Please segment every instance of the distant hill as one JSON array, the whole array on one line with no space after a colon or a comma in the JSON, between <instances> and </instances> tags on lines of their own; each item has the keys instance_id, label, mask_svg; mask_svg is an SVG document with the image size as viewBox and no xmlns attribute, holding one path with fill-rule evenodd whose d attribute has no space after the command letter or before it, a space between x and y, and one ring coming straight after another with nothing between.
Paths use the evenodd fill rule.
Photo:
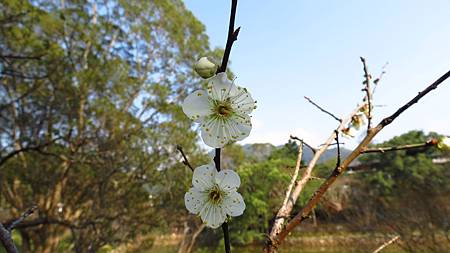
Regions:
<instances>
[{"instance_id":1,"label":"distant hill","mask_svg":"<svg viewBox=\"0 0 450 253\"><path fill-rule=\"evenodd\" d=\"M273 150L283 147L283 145L275 146L269 143L255 143L253 144L246 144L242 146L246 156L253 158L257 161L261 161L269 157ZM321 163L336 157L337 150L336 148L332 148L324 152L317 163ZM304 148L303 157L303 161L308 162L313 158L313 152L308 148ZM341 158L343 159L348 156L352 151L344 148L341 148Z\"/></svg>"}]
</instances>

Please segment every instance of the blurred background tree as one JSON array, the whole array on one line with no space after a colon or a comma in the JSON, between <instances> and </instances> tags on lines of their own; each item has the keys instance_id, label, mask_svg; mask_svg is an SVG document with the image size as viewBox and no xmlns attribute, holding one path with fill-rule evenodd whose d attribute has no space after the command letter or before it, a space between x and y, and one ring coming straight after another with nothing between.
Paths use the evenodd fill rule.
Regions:
<instances>
[{"instance_id":1,"label":"blurred background tree","mask_svg":"<svg viewBox=\"0 0 450 253\"><path fill-rule=\"evenodd\" d=\"M450 173L449 152L434 147L391 152L369 154L362 156L359 167L363 167L365 172L357 173L349 185L352 189L348 208L344 213L350 228L359 231L385 231L400 235L402 242L401 246L408 252L445 252L448 248L450 232ZM426 134L421 131L412 131L375 146L380 147L396 146L414 143L423 143L439 135L435 133Z\"/></svg>"},{"instance_id":2,"label":"blurred background tree","mask_svg":"<svg viewBox=\"0 0 450 253\"><path fill-rule=\"evenodd\" d=\"M197 136L189 121L181 111L179 104L186 95L202 84L193 73L192 65L201 56L209 56L213 59L220 59L221 50L210 50L204 26L188 11L181 0L135 1L38 1L12 0L0 2L0 172L2 220L16 217L34 203L38 204L38 212L20 226L21 248L23 252L97 252L104 244L117 245L135 238L138 234L178 223L187 215L180 197L190 183L190 171L180 165L174 145L181 144L194 161L203 158L195 144Z\"/></svg>"}]
</instances>

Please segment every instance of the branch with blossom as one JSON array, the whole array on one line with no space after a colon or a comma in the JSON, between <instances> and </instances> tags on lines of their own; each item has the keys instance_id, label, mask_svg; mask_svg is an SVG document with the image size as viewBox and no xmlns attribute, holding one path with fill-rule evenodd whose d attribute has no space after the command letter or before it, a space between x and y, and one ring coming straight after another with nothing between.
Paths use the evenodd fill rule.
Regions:
<instances>
[{"instance_id":1,"label":"branch with blossom","mask_svg":"<svg viewBox=\"0 0 450 253\"><path fill-rule=\"evenodd\" d=\"M278 248L290 232L308 218L310 213L319 202L330 187L336 180L341 175L346 171L350 164L354 160L363 153L401 150L410 149L421 147L429 147L436 146L441 149L450 149L450 137L443 137L438 140L431 140L425 143L419 144L413 144L400 147L390 147L378 149L368 149L367 147L376 135L385 127L390 124L400 115L450 77L450 70L422 91L390 116L385 118L376 127L370 127L369 123L372 116L372 96L366 90L366 96L363 103L355 112L351 114L351 119L349 122L343 121L337 131L348 137L354 137L359 128L366 123L365 119L367 119L368 129L367 134L360 143L342 163L337 162L336 167L328 177L323 182L303 208L290 220L278 224L275 222L268 237L264 248L264 252L277 252ZM308 167L300 181L311 179L311 171L321 154L322 147L315 155L309 164ZM361 57L364 67L366 82L365 80L366 89L370 91L370 85L367 85L368 79L370 75L367 70L365 59ZM337 134L335 131L325 144L325 148L331 144L332 137ZM290 195L294 203L299 195ZM285 216L289 217L291 213L289 211ZM342 127L342 124L348 124L347 127ZM286 207L283 204L280 210ZM298 190L301 192L303 186ZM340 157L338 152L338 161Z\"/></svg>"},{"instance_id":2,"label":"branch with blossom","mask_svg":"<svg viewBox=\"0 0 450 253\"><path fill-rule=\"evenodd\" d=\"M182 105L183 112L195 122L200 124L201 138L206 145L214 148L213 163L200 166L193 170L192 187L185 195L185 205L190 213L198 215L206 226L214 229L221 226L224 234L225 252L232 252L229 238L228 223L229 217L241 216L245 209L245 203L242 197L237 191L240 185L240 179L238 174L229 168L221 170L220 158L221 154L221 148L230 143L242 140L249 136L252 128L250 113L256 108L256 102L246 88L238 86L228 78L226 72L227 66L233 43L237 40L240 28L234 28L237 5L237 0L232 0L227 41L221 65L217 66L206 57L201 57L194 67L198 75L207 80L207 90L197 90L187 96ZM178 148L184 159L183 163L192 169L181 148Z\"/></svg>"}]
</instances>

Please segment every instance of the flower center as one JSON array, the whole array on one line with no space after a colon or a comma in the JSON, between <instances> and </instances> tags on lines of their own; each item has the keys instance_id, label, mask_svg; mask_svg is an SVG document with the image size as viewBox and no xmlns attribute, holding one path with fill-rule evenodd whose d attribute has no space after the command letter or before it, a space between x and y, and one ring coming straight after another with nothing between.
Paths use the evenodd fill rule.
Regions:
<instances>
[{"instance_id":1,"label":"flower center","mask_svg":"<svg viewBox=\"0 0 450 253\"><path fill-rule=\"evenodd\" d=\"M216 112L217 112L219 116L226 117L230 116L233 112L231 105L229 102L221 102L216 105Z\"/></svg>"},{"instance_id":2,"label":"flower center","mask_svg":"<svg viewBox=\"0 0 450 253\"><path fill-rule=\"evenodd\" d=\"M217 204L221 202L223 198L224 194L225 193L221 191L217 185L215 185L210 191L208 196L209 200L215 204Z\"/></svg>"}]
</instances>

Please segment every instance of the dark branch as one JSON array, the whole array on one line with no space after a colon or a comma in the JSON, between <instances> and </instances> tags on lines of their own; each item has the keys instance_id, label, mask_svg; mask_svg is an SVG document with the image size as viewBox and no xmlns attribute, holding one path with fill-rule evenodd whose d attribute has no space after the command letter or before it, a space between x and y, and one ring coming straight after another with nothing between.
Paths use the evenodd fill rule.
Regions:
<instances>
[{"instance_id":1,"label":"dark branch","mask_svg":"<svg viewBox=\"0 0 450 253\"><path fill-rule=\"evenodd\" d=\"M9 231L0 223L0 240L6 252L11 253L18 253L17 247L16 247Z\"/></svg>"},{"instance_id":2,"label":"dark branch","mask_svg":"<svg viewBox=\"0 0 450 253\"><path fill-rule=\"evenodd\" d=\"M41 149L52 144L56 141L60 139L62 139L62 137L58 137L48 142L34 146L30 146L15 150L0 158L0 167L10 159L19 154L24 152L31 151L41 151Z\"/></svg>"},{"instance_id":3,"label":"dark branch","mask_svg":"<svg viewBox=\"0 0 450 253\"><path fill-rule=\"evenodd\" d=\"M290 135L290 139L296 140L299 141L310 149L311 149L313 153L316 153L317 151L317 149L313 147L304 141L304 140L292 135Z\"/></svg>"},{"instance_id":4,"label":"dark branch","mask_svg":"<svg viewBox=\"0 0 450 253\"><path fill-rule=\"evenodd\" d=\"M194 168L193 167L189 162L181 146L179 145L177 145L176 148L181 154L183 158L183 159L182 163L191 169L191 171L194 171Z\"/></svg>"},{"instance_id":5,"label":"dark branch","mask_svg":"<svg viewBox=\"0 0 450 253\"><path fill-rule=\"evenodd\" d=\"M368 132L371 128L372 112L372 98L371 81L372 77L369 72L368 69L365 58L361 57L360 57L362 64L363 62L363 67L365 80L363 83L365 84L365 88L364 89L366 93L366 101L368 105L368 115L367 113L368 123L367 130Z\"/></svg>"},{"instance_id":6,"label":"dark branch","mask_svg":"<svg viewBox=\"0 0 450 253\"><path fill-rule=\"evenodd\" d=\"M335 130L335 137L337 148L337 155L336 168L339 168L341 164L341 154L340 150L339 135L339 131L337 130Z\"/></svg>"},{"instance_id":7,"label":"dark branch","mask_svg":"<svg viewBox=\"0 0 450 253\"><path fill-rule=\"evenodd\" d=\"M234 41L236 41L239 33L240 31L240 27L239 27L235 30L234 28L235 24L235 20L237 5L238 0L232 0L230 16L230 17L227 40L225 49L222 61L221 66L218 68L217 73L225 72L227 68L228 63L231 51Z\"/></svg>"},{"instance_id":8,"label":"dark branch","mask_svg":"<svg viewBox=\"0 0 450 253\"><path fill-rule=\"evenodd\" d=\"M304 96L305 99L313 105L323 112L327 114L339 122L342 122L342 119L339 118L335 116L335 115L328 111L324 109L320 106L314 102L308 97Z\"/></svg>"},{"instance_id":9,"label":"dark branch","mask_svg":"<svg viewBox=\"0 0 450 253\"><path fill-rule=\"evenodd\" d=\"M394 121L397 117L410 107L416 103L423 97L433 90L437 88L440 84L450 77L450 71L446 73L433 83L425 89L423 91L419 92L417 96L416 96L407 103L400 108L394 113L390 116L384 119L380 123L381 126L384 127L388 125Z\"/></svg>"},{"instance_id":10,"label":"dark branch","mask_svg":"<svg viewBox=\"0 0 450 253\"><path fill-rule=\"evenodd\" d=\"M438 142L438 140L436 139L432 139L424 143L413 144L403 145L388 147L370 148L366 148L362 150L361 149L361 154L368 153L382 153L391 151L406 150L416 149L428 147L436 146Z\"/></svg>"},{"instance_id":11,"label":"dark branch","mask_svg":"<svg viewBox=\"0 0 450 253\"><path fill-rule=\"evenodd\" d=\"M226 72L227 67L231 51L234 41L236 41L240 30L240 27L235 30L234 25L235 27L235 20L238 0L231 0L231 7L229 24L227 40L223 57L221 65L218 69L216 73ZM224 236L224 244L226 253L231 253L231 246L229 236L228 224L226 222L222 224L222 228ZM216 147L215 151L215 155L214 160L217 171L220 171L220 160L221 149Z\"/></svg>"},{"instance_id":12,"label":"dark branch","mask_svg":"<svg viewBox=\"0 0 450 253\"><path fill-rule=\"evenodd\" d=\"M7 253L18 253L18 250L13 240L12 239L11 231L34 212L37 208L36 204L26 211L18 218L12 221L5 225L4 226L1 222L0 225L0 240Z\"/></svg>"},{"instance_id":13,"label":"dark branch","mask_svg":"<svg viewBox=\"0 0 450 253\"><path fill-rule=\"evenodd\" d=\"M11 233L14 228L22 222L28 217L36 210L37 210L37 205L34 205L31 207L26 211L18 218L14 220L4 227Z\"/></svg>"}]
</instances>

